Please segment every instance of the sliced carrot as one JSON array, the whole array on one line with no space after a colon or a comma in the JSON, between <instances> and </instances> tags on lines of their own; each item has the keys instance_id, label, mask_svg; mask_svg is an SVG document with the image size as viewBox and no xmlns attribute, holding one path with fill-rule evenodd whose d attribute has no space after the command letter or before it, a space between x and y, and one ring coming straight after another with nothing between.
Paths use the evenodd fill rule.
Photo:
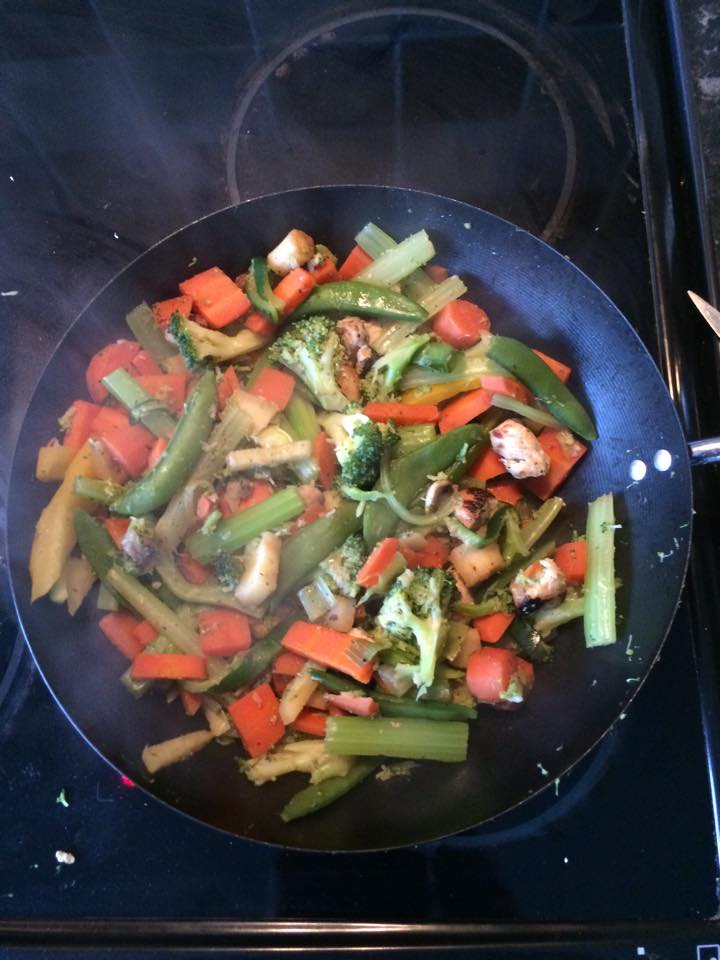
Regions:
<instances>
[{"instance_id":1,"label":"sliced carrot","mask_svg":"<svg viewBox=\"0 0 720 960\"><path fill-rule=\"evenodd\" d=\"M147 470L153 469L158 463L168 444L168 440L163 437L158 437L152 447L149 454L147 464Z\"/></svg>"},{"instance_id":2,"label":"sliced carrot","mask_svg":"<svg viewBox=\"0 0 720 960\"><path fill-rule=\"evenodd\" d=\"M202 493L198 499L196 506L196 516L198 520L203 521L218 507L217 496L214 494Z\"/></svg>"},{"instance_id":3,"label":"sliced carrot","mask_svg":"<svg viewBox=\"0 0 720 960\"><path fill-rule=\"evenodd\" d=\"M305 658L289 652L281 652L275 659L272 665L272 673L287 676L295 676L304 667L307 662Z\"/></svg>"},{"instance_id":4,"label":"sliced carrot","mask_svg":"<svg viewBox=\"0 0 720 960\"><path fill-rule=\"evenodd\" d=\"M338 271L336 266L330 258L326 258L319 266L312 270L312 274L317 284L322 284L335 281L339 279Z\"/></svg>"},{"instance_id":5,"label":"sliced carrot","mask_svg":"<svg viewBox=\"0 0 720 960\"><path fill-rule=\"evenodd\" d=\"M246 650L251 646L252 640L250 632L248 618L243 614L237 611L222 609L213 609L199 612L197 619L202 651L207 656L229 657Z\"/></svg>"},{"instance_id":6,"label":"sliced carrot","mask_svg":"<svg viewBox=\"0 0 720 960\"><path fill-rule=\"evenodd\" d=\"M414 425L438 422L439 415L438 406L431 404L413 404L386 402L372 402L365 405L363 413L372 420L379 423L385 423L392 419L399 425Z\"/></svg>"},{"instance_id":7,"label":"sliced carrot","mask_svg":"<svg viewBox=\"0 0 720 960\"><path fill-rule=\"evenodd\" d=\"M538 435L538 440L549 457L550 463L548 472L545 476L524 480L524 486L539 498L545 501L563 483L572 469L587 451L587 447L573 436L569 431L546 428Z\"/></svg>"},{"instance_id":8,"label":"sliced carrot","mask_svg":"<svg viewBox=\"0 0 720 960\"><path fill-rule=\"evenodd\" d=\"M400 549L400 542L398 538L391 537L383 540L377 544L357 574L356 581L361 587L370 588L378 584L380 577L397 555Z\"/></svg>"},{"instance_id":9,"label":"sliced carrot","mask_svg":"<svg viewBox=\"0 0 720 960\"><path fill-rule=\"evenodd\" d=\"M237 729L244 746L249 755L254 758L266 753L284 734L285 729L279 714L279 703L269 684L265 683L256 687L230 705L228 711Z\"/></svg>"},{"instance_id":10,"label":"sliced carrot","mask_svg":"<svg viewBox=\"0 0 720 960\"><path fill-rule=\"evenodd\" d=\"M251 394L271 402L281 411L285 409L291 398L295 387L295 381L291 374L271 367L264 367L249 390Z\"/></svg>"},{"instance_id":11,"label":"sliced carrot","mask_svg":"<svg viewBox=\"0 0 720 960\"><path fill-rule=\"evenodd\" d=\"M137 640L142 648L146 647L147 645L155 640L159 634L153 625L148 620L141 620L133 630L133 635Z\"/></svg>"},{"instance_id":12,"label":"sliced carrot","mask_svg":"<svg viewBox=\"0 0 720 960\"><path fill-rule=\"evenodd\" d=\"M241 386L234 367L230 364L225 370L217 389L217 394L218 408L222 411L230 398L233 394L241 390Z\"/></svg>"},{"instance_id":13,"label":"sliced carrot","mask_svg":"<svg viewBox=\"0 0 720 960\"><path fill-rule=\"evenodd\" d=\"M479 342L483 332L490 329L490 320L486 312L481 308L467 300L459 299L449 303L436 314L432 322L434 334L458 350L463 350L473 346Z\"/></svg>"},{"instance_id":14,"label":"sliced carrot","mask_svg":"<svg viewBox=\"0 0 720 960\"><path fill-rule=\"evenodd\" d=\"M558 378L564 383L566 383L570 376L572 371L570 367L563 363L545 354L539 350L533 348L533 352L548 365Z\"/></svg>"},{"instance_id":15,"label":"sliced carrot","mask_svg":"<svg viewBox=\"0 0 720 960\"><path fill-rule=\"evenodd\" d=\"M422 550L414 550L402 540L398 541L399 545L398 549L405 559L408 568L413 569L418 567L433 568L442 568L448 560L450 548L448 542L438 537L426 537Z\"/></svg>"},{"instance_id":16,"label":"sliced carrot","mask_svg":"<svg viewBox=\"0 0 720 960\"><path fill-rule=\"evenodd\" d=\"M433 282L440 283L447 279L449 275L449 269L439 264L430 264L425 267L425 270Z\"/></svg>"},{"instance_id":17,"label":"sliced carrot","mask_svg":"<svg viewBox=\"0 0 720 960\"><path fill-rule=\"evenodd\" d=\"M99 411L92 423L90 431L90 436L95 437L99 437L113 430L130 426L130 423L127 411L118 407L104 406L99 408Z\"/></svg>"},{"instance_id":18,"label":"sliced carrot","mask_svg":"<svg viewBox=\"0 0 720 960\"><path fill-rule=\"evenodd\" d=\"M273 290L273 294L285 304L282 313L285 317L293 312L311 293L317 282L315 275L302 267L297 267L284 276Z\"/></svg>"},{"instance_id":19,"label":"sliced carrot","mask_svg":"<svg viewBox=\"0 0 720 960\"><path fill-rule=\"evenodd\" d=\"M136 355L133 360L131 373L136 377L145 376L163 376L163 371L149 354L145 350L141 349Z\"/></svg>"},{"instance_id":20,"label":"sliced carrot","mask_svg":"<svg viewBox=\"0 0 720 960\"><path fill-rule=\"evenodd\" d=\"M489 445L472 465L468 471L468 476L481 481L486 481L502 475L506 473L506 469L493 449Z\"/></svg>"},{"instance_id":21,"label":"sliced carrot","mask_svg":"<svg viewBox=\"0 0 720 960\"><path fill-rule=\"evenodd\" d=\"M134 632L140 622L135 617L124 611L106 613L100 620L98 624L104 635L128 660L133 661L142 650L142 646L139 640L135 637Z\"/></svg>"},{"instance_id":22,"label":"sliced carrot","mask_svg":"<svg viewBox=\"0 0 720 960\"><path fill-rule=\"evenodd\" d=\"M298 732L313 736L324 738L326 731L326 723L327 717L325 713L315 710L303 709L296 719L290 725L291 728Z\"/></svg>"},{"instance_id":23,"label":"sliced carrot","mask_svg":"<svg viewBox=\"0 0 720 960\"><path fill-rule=\"evenodd\" d=\"M207 678L207 667L204 658L196 655L180 654L159 654L140 652L134 659L131 669L131 675L133 679L203 680Z\"/></svg>"},{"instance_id":24,"label":"sliced carrot","mask_svg":"<svg viewBox=\"0 0 720 960\"><path fill-rule=\"evenodd\" d=\"M329 703L338 707L349 714L368 717L377 715L379 711L379 707L377 703L372 697L359 696L346 692L338 694L325 694L325 698Z\"/></svg>"},{"instance_id":25,"label":"sliced carrot","mask_svg":"<svg viewBox=\"0 0 720 960\"><path fill-rule=\"evenodd\" d=\"M532 395L520 382L513 378L501 376L489 375L480 376L480 385L490 394L500 394L509 396L527 404L532 400Z\"/></svg>"},{"instance_id":26,"label":"sliced carrot","mask_svg":"<svg viewBox=\"0 0 720 960\"><path fill-rule=\"evenodd\" d=\"M470 422L489 409L491 405L491 397L489 392L481 388L464 394L448 403L440 413L439 422L439 431L444 433Z\"/></svg>"},{"instance_id":27,"label":"sliced carrot","mask_svg":"<svg viewBox=\"0 0 720 960\"><path fill-rule=\"evenodd\" d=\"M582 585L585 579L587 567L587 543L583 539L563 544L556 549L553 558L558 566L565 576L568 583L572 585Z\"/></svg>"},{"instance_id":28,"label":"sliced carrot","mask_svg":"<svg viewBox=\"0 0 720 960\"><path fill-rule=\"evenodd\" d=\"M89 394L94 401L101 402L108 397L108 391L101 382L104 377L117 369L122 368L131 373L133 360L140 350L140 346L136 341L120 340L106 346L96 353L91 359L86 372L86 381Z\"/></svg>"},{"instance_id":29,"label":"sliced carrot","mask_svg":"<svg viewBox=\"0 0 720 960\"><path fill-rule=\"evenodd\" d=\"M282 641L282 645L292 652L347 674L362 683L367 683L371 679L374 665L373 660L361 665L353 656L353 644L357 641L352 635L321 626L300 621L296 621L289 629Z\"/></svg>"},{"instance_id":30,"label":"sliced carrot","mask_svg":"<svg viewBox=\"0 0 720 960\"><path fill-rule=\"evenodd\" d=\"M91 434L93 424L101 409L99 405L79 399L72 404L70 426L63 438L63 445L76 449L80 449Z\"/></svg>"},{"instance_id":31,"label":"sliced carrot","mask_svg":"<svg viewBox=\"0 0 720 960\"><path fill-rule=\"evenodd\" d=\"M149 455L155 441L154 435L140 425L129 425L125 427L120 427L102 433L100 437L107 451L113 460L133 479L139 478L145 471L147 467Z\"/></svg>"},{"instance_id":32,"label":"sliced carrot","mask_svg":"<svg viewBox=\"0 0 720 960\"><path fill-rule=\"evenodd\" d=\"M338 276L340 280L347 280L351 279L358 273L373 262L372 258L359 246L355 245L344 262L338 269Z\"/></svg>"},{"instance_id":33,"label":"sliced carrot","mask_svg":"<svg viewBox=\"0 0 720 960\"><path fill-rule=\"evenodd\" d=\"M514 506L523 498L524 494L522 487L513 479L506 479L489 481L486 488L499 500Z\"/></svg>"},{"instance_id":34,"label":"sliced carrot","mask_svg":"<svg viewBox=\"0 0 720 960\"><path fill-rule=\"evenodd\" d=\"M195 310L212 329L220 329L240 318L249 310L250 302L245 294L228 275L217 267L213 267L180 283L180 292L191 297Z\"/></svg>"},{"instance_id":35,"label":"sliced carrot","mask_svg":"<svg viewBox=\"0 0 720 960\"><path fill-rule=\"evenodd\" d=\"M187 382L187 377L183 374L141 374L136 377L138 384L151 396L165 404L171 412L177 416L181 414L184 406Z\"/></svg>"},{"instance_id":36,"label":"sliced carrot","mask_svg":"<svg viewBox=\"0 0 720 960\"><path fill-rule=\"evenodd\" d=\"M103 525L118 549L122 550L122 540L130 524L130 519L126 517L108 517L103 521Z\"/></svg>"},{"instance_id":37,"label":"sliced carrot","mask_svg":"<svg viewBox=\"0 0 720 960\"><path fill-rule=\"evenodd\" d=\"M272 688L277 696L281 696L284 691L290 682L289 678L283 675L273 674L271 677L271 682Z\"/></svg>"},{"instance_id":38,"label":"sliced carrot","mask_svg":"<svg viewBox=\"0 0 720 960\"><path fill-rule=\"evenodd\" d=\"M517 657L511 650L500 647L485 646L470 655L467 666L466 681L471 694L480 702L493 704L499 702L502 694L507 688L517 667Z\"/></svg>"},{"instance_id":39,"label":"sliced carrot","mask_svg":"<svg viewBox=\"0 0 720 960\"><path fill-rule=\"evenodd\" d=\"M276 326L261 313L257 311L253 311L248 314L244 322L245 327L260 336L265 337L272 337L276 330Z\"/></svg>"},{"instance_id":40,"label":"sliced carrot","mask_svg":"<svg viewBox=\"0 0 720 960\"><path fill-rule=\"evenodd\" d=\"M188 295L181 295L181 296L170 298L153 304L152 309L154 319L157 324L163 327L169 323L174 313L186 318L190 316L192 305L192 298Z\"/></svg>"},{"instance_id":41,"label":"sliced carrot","mask_svg":"<svg viewBox=\"0 0 720 960\"><path fill-rule=\"evenodd\" d=\"M337 461L334 449L329 440L325 431L320 430L316 435L313 441L312 448L312 453L318 467L318 483L321 488L328 490L332 488L337 471Z\"/></svg>"},{"instance_id":42,"label":"sliced carrot","mask_svg":"<svg viewBox=\"0 0 720 960\"><path fill-rule=\"evenodd\" d=\"M179 699L187 716L195 716L202 706L202 695L193 693L181 687L179 693Z\"/></svg>"},{"instance_id":43,"label":"sliced carrot","mask_svg":"<svg viewBox=\"0 0 720 960\"><path fill-rule=\"evenodd\" d=\"M176 562L177 566L185 580L192 584L199 585L205 583L210 575L210 568L202 564L194 558L187 552L179 552L176 557Z\"/></svg>"},{"instance_id":44,"label":"sliced carrot","mask_svg":"<svg viewBox=\"0 0 720 960\"><path fill-rule=\"evenodd\" d=\"M241 495L237 492L245 488L241 482L230 480L218 495L218 505L224 518L262 502L272 495L274 489L266 480L254 480L249 495Z\"/></svg>"},{"instance_id":45,"label":"sliced carrot","mask_svg":"<svg viewBox=\"0 0 720 960\"><path fill-rule=\"evenodd\" d=\"M474 619L472 623L473 628L477 631L483 644L494 644L499 641L515 618L515 615L511 613L497 612L485 616Z\"/></svg>"}]
</instances>

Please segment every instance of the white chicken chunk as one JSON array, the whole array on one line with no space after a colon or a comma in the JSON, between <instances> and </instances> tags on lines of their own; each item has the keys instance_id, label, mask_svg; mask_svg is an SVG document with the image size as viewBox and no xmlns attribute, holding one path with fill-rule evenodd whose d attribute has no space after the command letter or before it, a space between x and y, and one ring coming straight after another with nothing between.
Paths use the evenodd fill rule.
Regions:
<instances>
[{"instance_id":1,"label":"white chicken chunk","mask_svg":"<svg viewBox=\"0 0 720 960\"><path fill-rule=\"evenodd\" d=\"M560 598L565 594L567 586L566 578L553 559L545 558L533 564L529 567L519 572L510 584L510 589L515 606L519 610L527 609L529 605Z\"/></svg>"},{"instance_id":2,"label":"white chicken chunk","mask_svg":"<svg viewBox=\"0 0 720 960\"><path fill-rule=\"evenodd\" d=\"M513 419L507 419L490 432L490 436L492 448L513 478L520 479L544 476L548 472L550 463L549 458L536 436L524 425Z\"/></svg>"},{"instance_id":3,"label":"white chicken chunk","mask_svg":"<svg viewBox=\"0 0 720 960\"><path fill-rule=\"evenodd\" d=\"M315 245L312 237L300 230L294 228L287 235L267 256L268 267L278 275L284 276L297 267L303 266L309 262L315 253Z\"/></svg>"},{"instance_id":4,"label":"white chicken chunk","mask_svg":"<svg viewBox=\"0 0 720 960\"><path fill-rule=\"evenodd\" d=\"M348 316L339 320L335 326L346 349L348 355L352 361L358 374L363 375L371 365L374 357L373 351L369 344L369 339L365 324L359 317Z\"/></svg>"},{"instance_id":5,"label":"white chicken chunk","mask_svg":"<svg viewBox=\"0 0 720 960\"><path fill-rule=\"evenodd\" d=\"M248 547L243 558L244 570L235 590L235 598L244 606L260 606L275 590L277 585L281 548L280 537L270 532L264 532L256 543Z\"/></svg>"}]
</instances>

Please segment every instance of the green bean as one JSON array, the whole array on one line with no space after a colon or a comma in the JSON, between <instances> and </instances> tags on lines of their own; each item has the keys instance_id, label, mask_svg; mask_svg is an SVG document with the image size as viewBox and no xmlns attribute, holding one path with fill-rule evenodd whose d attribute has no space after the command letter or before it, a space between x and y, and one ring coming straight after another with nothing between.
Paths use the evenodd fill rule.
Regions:
<instances>
[{"instance_id":1,"label":"green bean","mask_svg":"<svg viewBox=\"0 0 720 960\"><path fill-rule=\"evenodd\" d=\"M455 461L464 458L470 448L487 443L487 435L481 427L474 425L467 425L448 432L425 446L392 462L388 471L389 484L401 505L407 506L428 482L426 477L445 471L449 474ZM367 545L370 549L381 540L391 535L398 523L398 518L386 503L367 503L363 516L363 534Z\"/></svg>"},{"instance_id":2,"label":"green bean","mask_svg":"<svg viewBox=\"0 0 720 960\"><path fill-rule=\"evenodd\" d=\"M287 540L282 551L277 588L272 603L277 603L290 591L304 581L327 556L343 544L350 535L361 529L363 519L357 516L357 504L350 502L343 502L332 513L313 522L300 529Z\"/></svg>"},{"instance_id":3,"label":"green bean","mask_svg":"<svg viewBox=\"0 0 720 960\"><path fill-rule=\"evenodd\" d=\"M336 777L330 778L318 784L312 785L295 794L285 806L280 815L283 820L288 823L313 813L329 805L344 795L370 775L378 766L377 762L360 760L354 763L349 773L342 777Z\"/></svg>"},{"instance_id":4,"label":"green bean","mask_svg":"<svg viewBox=\"0 0 720 960\"><path fill-rule=\"evenodd\" d=\"M138 342L159 366L167 372L172 372L173 362L179 358L179 354L175 347L165 339L163 332L155 321L151 310L146 303L141 303L126 316L126 322Z\"/></svg>"},{"instance_id":5,"label":"green bean","mask_svg":"<svg viewBox=\"0 0 720 960\"><path fill-rule=\"evenodd\" d=\"M592 441L597 438L597 430L586 410L544 361L540 358L526 345L512 338L493 335L487 354L488 358L505 368L530 389L531 393L546 405L551 414L584 439Z\"/></svg>"},{"instance_id":6,"label":"green bean","mask_svg":"<svg viewBox=\"0 0 720 960\"><path fill-rule=\"evenodd\" d=\"M215 376L214 371L208 370L202 376L187 402L184 412L166 449L155 467L136 483L130 486L126 492L111 505L111 511L123 515L142 516L166 504L177 490L182 487L202 453L203 445L209 436L212 426L216 395Z\"/></svg>"}]
</instances>

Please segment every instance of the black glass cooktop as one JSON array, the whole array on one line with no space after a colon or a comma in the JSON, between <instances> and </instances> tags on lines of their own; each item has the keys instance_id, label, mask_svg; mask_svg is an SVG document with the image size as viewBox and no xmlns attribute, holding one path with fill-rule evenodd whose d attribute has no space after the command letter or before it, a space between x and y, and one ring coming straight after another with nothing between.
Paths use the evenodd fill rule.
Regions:
<instances>
[{"instance_id":1,"label":"black glass cooktop","mask_svg":"<svg viewBox=\"0 0 720 960\"><path fill-rule=\"evenodd\" d=\"M633 70L622 4L600 0L398 3L146 0L47 3L6 1L0 9L0 339L1 423L0 492L4 500L11 451L33 384L59 337L88 299L139 252L190 220L258 194L309 184L359 182L403 185L443 193L488 209L543 237L580 266L613 298L656 354L662 338L656 313L631 88ZM74 731L43 685L18 634L4 583L0 667L0 919L43 930L42 920L97 918L211 918L403 923L602 923L701 920L717 911L716 839L689 615L684 604L658 663L631 708L594 752L538 798L479 830L446 841L381 855L335 856L281 852L216 833L162 806L117 776ZM75 864L58 865L55 850L72 851ZM641 940L612 956L641 956ZM63 789L69 806L56 802Z\"/></svg>"}]
</instances>

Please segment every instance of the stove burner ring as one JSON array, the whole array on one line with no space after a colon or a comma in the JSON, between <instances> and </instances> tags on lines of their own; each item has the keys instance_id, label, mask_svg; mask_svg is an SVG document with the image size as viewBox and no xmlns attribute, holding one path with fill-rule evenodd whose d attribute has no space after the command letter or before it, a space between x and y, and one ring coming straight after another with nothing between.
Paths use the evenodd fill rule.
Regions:
<instances>
[{"instance_id":1,"label":"stove burner ring","mask_svg":"<svg viewBox=\"0 0 720 960\"><path fill-rule=\"evenodd\" d=\"M556 106L565 138L565 167L561 190L554 209L540 235L543 240L550 241L562 233L562 225L570 204L577 172L577 141L569 107L556 81L531 52L506 33L477 19L441 9L409 6L398 6L353 14L336 18L306 33L283 49L263 67L249 84L236 109L231 122L226 151L226 179L231 202L236 204L247 198L242 195L237 176L238 146L243 124L254 99L266 81L291 57L323 36L345 26L375 18L405 15L409 16L432 17L464 25L495 38L519 55L537 76Z\"/></svg>"}]
</instances>

